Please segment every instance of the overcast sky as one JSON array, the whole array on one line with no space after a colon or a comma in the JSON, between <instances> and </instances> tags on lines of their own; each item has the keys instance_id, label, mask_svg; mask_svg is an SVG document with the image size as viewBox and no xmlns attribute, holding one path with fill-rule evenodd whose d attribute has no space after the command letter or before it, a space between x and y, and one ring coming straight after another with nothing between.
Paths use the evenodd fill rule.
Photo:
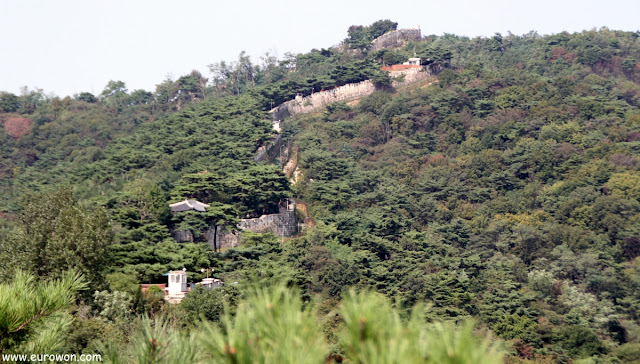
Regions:
<instances>
[{"instance_id":1,"label":"overcast sky","mask_svg":"<svg viewBox=\"0 0 640 364\"><path fill-rule=\"evenodd\" d=\"M640 0L611 0L605 1L583 0L498 0L490 1L472 0L422 1L334 0L298 1L276 0L249 1L191 0L0 0L0 89L18 94L21 86L37 87L60 96L70 95L84 91L100 93L109 80L123 80L130 91L141 88L151 91L170 74L176 78L197 68L208 78L207 65L222 60L234 60L243 49L255 59L268 51L281 56L288 52L304 52L314 48L324 48L337 44L346 37L347 28L354 24L367 25L379 19L390 19L399 23L400 28L420 26L424 35L450 33L471 36L489 36L496 32L522 34L535 30L542 34L578 31L606 26L612 29L636 31L640 29Z\"/></svg>"}]
</instances>

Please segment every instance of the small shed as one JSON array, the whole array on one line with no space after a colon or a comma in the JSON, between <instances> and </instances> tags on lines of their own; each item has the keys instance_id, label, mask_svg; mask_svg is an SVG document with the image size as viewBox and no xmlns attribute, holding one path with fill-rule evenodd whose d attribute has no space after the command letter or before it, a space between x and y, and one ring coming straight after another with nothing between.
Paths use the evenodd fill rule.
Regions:
<instances>
[{"instance_id":1,"label":"small shed","mask_svg":"<svg viewBox=\"0 0 640 364\"><path fill-rule=\"evenodd\" d=\"M411 58L409 58L408 61L403 63L403 65L421 65L421 58L415 57Z\"/></svg>"},{"instance_id":2,"label":"small shed","mask_svg":"<svg viewBox=\"0 0 640 364\"><path fill-rule=\"evenodd\" d=\"M200 284L205 288L209 289L210 290L214 288L222 287L224 283L223 282L222 280L214 278L204 278Z\"/></svg>"},{"instance_id":3,"label":"small shed","mask_svg":"<svg viewBox=\"0 0 640 364\"><path fill-rule=\"evenodd\" d=\"M184 267L182 270L170 271L165 274L168 278L167 294L164 299L170 303L180 303L189 291L189 288L187 284L187 275L186 270Z\"/></svg>"}]
</instances>

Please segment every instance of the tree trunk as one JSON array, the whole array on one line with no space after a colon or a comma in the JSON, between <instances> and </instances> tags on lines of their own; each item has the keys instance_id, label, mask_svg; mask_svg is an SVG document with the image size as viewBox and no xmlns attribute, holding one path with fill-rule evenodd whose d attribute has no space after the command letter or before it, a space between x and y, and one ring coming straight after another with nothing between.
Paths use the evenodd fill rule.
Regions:
<instances>
[{"instance_id":1,"label":"tree trunk","mask_svg":"<svg viewBox=\"0 0 640 364\"><path fill-rule=\"evenodd\" d=\"M214 225L214 238L213 242L214 248L214 252L216 252L218 251L217 242L217 236L218 226L216 225Z\"/></svg>"}]
</instances>

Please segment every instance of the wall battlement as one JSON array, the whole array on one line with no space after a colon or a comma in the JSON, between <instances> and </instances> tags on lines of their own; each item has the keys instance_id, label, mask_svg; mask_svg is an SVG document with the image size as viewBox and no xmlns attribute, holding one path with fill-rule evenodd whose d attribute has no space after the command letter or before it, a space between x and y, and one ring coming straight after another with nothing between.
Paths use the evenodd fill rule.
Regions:
<instances>
[{"instance_id":1,"label":"wall battlement","mask_svg":"<svg viewBox=\"0 0 640 364\"><path fill-rule=\"evenodd\" d=\"M368 95L374 92L376 88L371 80L367 80L356 83L348 84L331 89L315 93L305 97L297 97L280 105L269 111L272 115L273 120L283 120L294 115L299 114L312 112L334 102L340 101L345 102L351 101ZM442 66L433 64L428 66L412 68L388 73L395 80L391 83L393 87L400 87L423 79L427 79L438 73L442 70Z\"/></svg>"}]
</instances>

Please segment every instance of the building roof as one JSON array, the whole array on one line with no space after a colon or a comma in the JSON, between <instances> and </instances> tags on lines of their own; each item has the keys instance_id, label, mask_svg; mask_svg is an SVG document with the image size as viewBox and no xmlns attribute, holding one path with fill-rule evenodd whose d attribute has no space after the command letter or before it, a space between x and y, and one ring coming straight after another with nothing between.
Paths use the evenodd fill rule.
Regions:
<instances>
[{"instance_id":1,"label":"building roof","mask_svg":"<svg viewBox=\"0 0 640 364\"><path fill-rule=\"evenodd\" d=\"M385 71L389 71L389 72L406 70L407 69L418 68L422 67L419 65L408 65L396 64L398 65L394 65L381 67L381 70Z\"/></svg>"},{"instance_id":2,"label":"building roof","mask_svg":"<svg viewBox=\"0 0 640 364\"><path fill-rule=\"evenodd\" d=\"M195 200L184 199L186 200L180 202L169 205L172 212L181 212L185 211L194 210L201 212L205 212L209 205Z\"/></svg>"},{"instance_id":3,"label":"building roof","mask_svg":"<svg viewBox=\"0 0 640 364\"><path fill-rule=\"evenodd\" d=\"M151 286L155 286L159 287L166 295L167 285L168 284L140 284L142 292L146 292Z\"/></svg>"},{"instance_id":4,"label":"building roof","mask_svg":"<svg viewBox=\"0 0 640 364\"><path fill-rule=\"evenodd\" d=\"M209 283L218 282L222 282L222 280L220 279L214 278L210 277L212 278L203 278L201 283Z\"/></svg>"}]
</instances>

